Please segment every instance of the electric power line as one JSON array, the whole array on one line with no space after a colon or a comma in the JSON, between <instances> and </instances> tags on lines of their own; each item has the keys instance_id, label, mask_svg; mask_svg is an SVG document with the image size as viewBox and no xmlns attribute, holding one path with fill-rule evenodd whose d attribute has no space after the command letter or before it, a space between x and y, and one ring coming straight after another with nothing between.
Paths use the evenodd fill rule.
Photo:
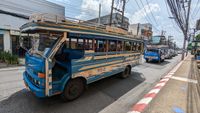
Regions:
<instances>
[{"instance_id":1,"label":"electric power line","mask_svg":"<svg viewBox=\"0 0 200 113\"><path fill-rule=\"evenodd\" d=\"M140 4L141 3L145 13L144 15L147 17L151 23L153 23L151 19L148 15L145 7L144 6L143 2L140 0ZM142 9L137 1L138 0L134 0L136 1L138 6L139 6L140 9ZM145 14L146 14L147 15L145 15Z\"/></svg>"},{"instance_id":2,"label":"electric power line","mask_svg":"<svg viewBox=\"0 0 200 113\"><path fill-rule=\"evenodd\" d=\"M154 26L152 21L147 19L146 15L143 13L144 16L146 21L149 23L152 23L152 27L154 27L156 31L160 32L160 30L159 30ZM137 0L135 0L136 4L140 10L141 9L142 9L139 4Z\"/></svg>"},{"instance_id":3,"label":"electric power line","mask_svg":"<svg viewBox=\"0 0 200 113\"><path fill-rule=\"evenodd\" d=\"M171 17L168 7L166 1L165 2L165 3L167 11L169 17ZM174 24L174 23L170 18L170 20L172 23L175 29L180 33L182 32L178 29L176 27Z\"/></svg>"},{"instance_id":4,"label":"electric power line","mask_svg":"<svg viewBox=\"0 0 200 113\"><path fill-rule=\"evenodd\" d=\"M157 25L159 25L156 20L155 16L154 15L151 10L150 12L153 18ZM149 1L147 0L146 1L149 8L150 11L151 9L149 3Z\"/></svg>"},{"instance_id":5,"label":"electric power line","mask_svg":"<svg viewBox=\"0 0 200 113\"><path fill-rule=\"evenodd\" d=\"M190 16L195 15L197 14L195 12L196 8L198 12L199 8L197 9L197 8L199 4L200 0L198 0L196 4L195 3L195 7L191 14L192 15ZM195 14L194 14L194 13L195 13Z\"/></svg>"}]
</instances>

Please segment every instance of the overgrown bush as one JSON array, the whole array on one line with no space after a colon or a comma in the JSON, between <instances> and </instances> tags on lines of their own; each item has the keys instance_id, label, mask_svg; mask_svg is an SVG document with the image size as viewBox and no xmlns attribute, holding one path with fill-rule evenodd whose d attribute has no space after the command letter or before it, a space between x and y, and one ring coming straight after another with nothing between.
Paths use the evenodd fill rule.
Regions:
<instances>
[{"instance_id":1,"label":"overgrown bush","mask_svg":"<svg viewBox=\"0 0 200 113\"><path fill-rule=\"evenodd\" d=\"M8 64L18 64L19 63L19 59L17 55L13 55L9 52L3 52L5 51L1 52L0 53L0 61Z\"/></svg>"}]
</instances>

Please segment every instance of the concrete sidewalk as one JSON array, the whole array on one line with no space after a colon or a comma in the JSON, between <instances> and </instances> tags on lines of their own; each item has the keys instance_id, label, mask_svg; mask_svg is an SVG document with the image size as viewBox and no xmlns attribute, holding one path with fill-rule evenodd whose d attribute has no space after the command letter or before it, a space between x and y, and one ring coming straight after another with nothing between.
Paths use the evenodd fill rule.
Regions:
<instances>
[{"instance_id":1,"label":"concrete sidewalk","mask_svg":"<svg viewBox=\"0 0 200 113\"><path fill-rule=\"evenodd\" d=\"M200 113L200 97L199 93L200 89L199 90L199 85L198 81L199 73L194 60L192 60L192 56L190 54L187 58L178 69L165 85L151 102L145 110L144 113Z\"/></svg>"},{"instance_id":2,"label":"concrete sidewalk","mask_svg":"<svg viewBox=\"0 0 200 113\"><path fill-rule=\"evenodd\" d=\"M178 64L180 63L181 55L177 56L172 59L168 59L160 64L154 63L146 63L146 62L133 68L132 70L134 73L140 73L144 79L144 81L140 84L128 92L124 95L108 106L106 107L98 113L124 113L129 112L130 108L138 102L155 84L164 76ZM136 75L134 75L137 80L137 78L139 79ZM136 112L132 112L130 113L134 113Z\"/></svg>"}]
</instances>

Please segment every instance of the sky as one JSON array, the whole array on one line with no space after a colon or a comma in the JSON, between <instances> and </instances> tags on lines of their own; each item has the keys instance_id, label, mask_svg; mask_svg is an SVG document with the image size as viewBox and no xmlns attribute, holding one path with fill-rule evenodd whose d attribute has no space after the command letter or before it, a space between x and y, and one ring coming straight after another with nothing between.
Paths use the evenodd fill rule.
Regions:
<instances>
[{"instance_id":1,"label":"sky","mask_svg":"<svg viewBox=\"0 0 200 113\"><path fill-rule=\"evenodd\" d=\"M181 31L176 24L173 19L168 18L171 17L171 13L167 7L165 0L127 0L126 6L125 9L125 16L129 18L129 20L130 24L141 23L151 23L153 26L153 35L156 35L161 34L161 31L164 30L166 36L173 36L173 38L176 43L179 47L182 47L183 41L183 35ZM59 4L65 7L65 16L67 17L71 17L79 19L84 20L90 19L98 17L99 7L99 3L102 6L101 15L105 15L110 13L112 0L47 0L58 4ZM200 11L198 11L200 7L200 0L192 0L191 8L191 12L190 27L194 29L196 22L196 20L200 18Z\"/></svg>"}]
</instances>

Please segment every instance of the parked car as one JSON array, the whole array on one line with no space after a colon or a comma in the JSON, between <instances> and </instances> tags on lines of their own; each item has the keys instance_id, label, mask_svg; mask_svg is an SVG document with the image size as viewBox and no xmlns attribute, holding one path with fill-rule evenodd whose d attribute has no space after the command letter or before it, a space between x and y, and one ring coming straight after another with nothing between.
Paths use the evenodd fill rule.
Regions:
<instances>
[{"instance_id":1,"label":"parked car","mask_svg":"<svg viewBox=\"0 0 200 113\"><path fill-rule=\"evenodd\" d=\"M182 54L183 50L178 50L178 54Z\"/></svg>"},{"instance_id":2,"label":"parked car","mask_svg":"<svg viewBox=\"0 0 200 113\"><path fill-rule=\"evenodd\" d=\"M171 50L170 49L166 49L165 59L171 59L172 57Z\"/></svg>"},{"instance_id":3,"label":"parked car","mask_svg":"<svg viewBox=\"0 0 200 113\"><path fill-rule=\"evenodd\" d=\"M171 49L172 53L172 57L175 57L176 55L175 50L173 49Z\"/></svg>"}]
</instances>

